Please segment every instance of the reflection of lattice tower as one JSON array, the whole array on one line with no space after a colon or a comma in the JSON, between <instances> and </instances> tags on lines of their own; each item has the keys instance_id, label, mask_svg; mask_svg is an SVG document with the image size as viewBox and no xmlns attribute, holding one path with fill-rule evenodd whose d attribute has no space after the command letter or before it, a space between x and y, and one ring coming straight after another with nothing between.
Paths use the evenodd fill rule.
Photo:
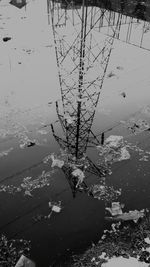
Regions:
<instances>
[{"instance_id":1,"label":"reflection of lattice tower","mask_svg":"<svg viewBox=\"0 0 150 267\"><path fill-rule=\"evenodd\" d=\"M105 9L86 6L86 0L83 0L82 6L77 6L72 2L68 3L66 0L62 2L49 2L52 21L52 25L54 37L56 55L59 77L63 107L63 115L58 114L60 120L65 134L67 147L70 153L77 158L81 158L86 150L91 132L91 128L96 108L98 102L104 79L112 48L114 38L118 33L121 21L121 15L116 16L115 20L113 23L114 28L113 29L114 32L112 36L103 38L95 29L103 24L104 18L107 23L111 20L112 22L111 14L112 12Z\"/></svg>"}]
</instances>

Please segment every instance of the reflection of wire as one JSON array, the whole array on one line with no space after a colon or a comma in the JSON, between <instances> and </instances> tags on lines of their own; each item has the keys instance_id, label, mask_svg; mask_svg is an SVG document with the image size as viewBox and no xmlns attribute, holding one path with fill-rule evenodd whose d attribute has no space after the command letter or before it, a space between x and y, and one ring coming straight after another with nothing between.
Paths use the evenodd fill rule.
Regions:
<instances>
[{"instance_id":1,"label":"reflection of wire","mask_svg":"<svg viewBox=\"0 0 150 267\"><path fill-rule=\"evenodd\" d=\"M133 113L128 116L126 116L128 117L118 122L116 122L116 124L111 127L108 128L101 131L100 133L96 134L95 133L96 137L102 135L100 134L105 133L112 130L118 126L121 125L123 120L127 120L128 119L132 116L134 116L140 113L143 108L140 108L139 110Z\"/></svg>"},{"instance_id":2,"label":"reflection of wire","mask_svg":"<svg viewBox=\"0 0 150 267\"><path fill-rule=\"evenodd\" d=\"M33 169L34 168L35 168L41 165L42 163L43 165L43 161L41 161L39 162L34 164L26 168L24 168L24 169L13 174L4 178L1 180L0 179L0 184L4 182L5 181L9 180L17 176L21 175L26 172Z\"/></svg>"}]
</instances>

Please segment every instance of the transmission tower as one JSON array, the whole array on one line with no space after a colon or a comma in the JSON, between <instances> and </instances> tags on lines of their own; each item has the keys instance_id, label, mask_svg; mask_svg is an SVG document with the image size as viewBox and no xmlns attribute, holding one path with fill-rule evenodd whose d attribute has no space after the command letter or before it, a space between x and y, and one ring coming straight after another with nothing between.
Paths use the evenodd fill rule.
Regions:
<instances>
[{"instance_id":1,"label":"transmission tower","mask_svg":"<svg viewBox=\"0 0 150 267\"><path fill-rule=\"evenodd\" d=\"M52 124L52 129L53 135L59 144L70 156L69 161L74 163L83 171L93 173L101 177L105 176L107 172L103 166L98 167L85 155L89 142L96 145L101 144L91 129L97 105L100 95L114 42L114 39L121 39L120 35L123 25L128 25L127 31L126 42L130 42L132 27L133 23L137 23L137 18L128 20L127 16L113 11L109 8L93 6L86 0L82 0L82 2L64 0L60 1L48 0L48 14L51 14L51 19L55 48L62 102L62 112L56 101L56 108L58 117L64 133L64 139L56 135ZM76 188L76 184L75 180L72 176L72 165L63 166L63 169L74 193ZM141 48L142 44L146 22L144 22L140 44ZM102 141L104 141L104 135L102 135ZM83 165L87 166L86 171ZM86 162L82 161L83 157Z\"/></svg>"},{"instance_id":2,"label":"transmission tower","mask_svg":"<svg viewBox=\"0 0 150 267\"><path fill-rule=\"evenodd\" d=\"M49 1L48 5L51 15L52 26L54 38L56 57L62 101L62 113L60 113L58 104L56 101L56 106L57 114L63 130L65 138L63 139L57 135L56 135L52 124L53 136L62 148L67 151L68 155L72 155L68 159L69 163L62 168L72 189L73 195L75 195L77 180L72 174L74 164L79 169L85 173L90 172L100 177L104 177L108 171L103 167L98 167L85 155L88 144L91 143L97 145L101 143L99 141L91 130L97 104L99 99L107 68L113 46L114 39L118 34L121 21L121 17L119 13L114 23L114 32L113 36L100 38L100 34L96 32L97 27L101 27L105 16L107 17L111 11L109 13L106 9L98 8L95 13L94 7L89 7L86 0L83 0L82 4L77 5L75 2L69 2L65 0L64 2L54 1ZM87 189L86 184L82 183L84 190Z\"/></svg>"}]
</instances>

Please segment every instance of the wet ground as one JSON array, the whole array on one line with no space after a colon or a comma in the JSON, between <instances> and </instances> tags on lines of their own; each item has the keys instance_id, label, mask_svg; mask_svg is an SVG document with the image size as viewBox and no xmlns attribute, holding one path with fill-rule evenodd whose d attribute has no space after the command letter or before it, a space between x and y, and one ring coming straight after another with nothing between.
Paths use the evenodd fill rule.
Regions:
<instances>
[{"instance_id":1,"label":"wet ground","mask_svg":"<svg viewBox=\"0 0 150 267\"><path fill-rule=\"evenodd\" d=\"M10 238L16 238L30 240L32 245L31 257L39 267L56 266L63 261L61 257L82 251L94 242L100 240L103 230L108 226L104 218L105 214L105 202L79 192L74 199L65 175L61 169L51 167L51 160L43 160L52 153L60 154L60 149L52 135L50 123L54 123L59 132L54 101L60 100L60 95L51 28L48 25L46 3L37 0L29 3L26 9L18 9L6 4L4 0L0 2L0 33L1 39L0 50L0 131L0 232ZM150 58L150 53L128 45L115 42L114 47L92 129L97 135L106 130L105 139L111 135L123 136L130 155L130 159L117 162L111 165L112 174L107 177L107 183L117 190L121 188L122 192L119 201L125 204L125 211L137 209L150 208L149 180L150 174L149 160L150 154L150 132L143 127L133 127L134 123L138 123L142 120L150 124L149 62ZM50 210L49 201L61 201L62 209L60 213L54 213L49 217ZM98 148L94 147L88 149L87 153L95 163L99 160ZM90 174L86 179L87 186L99 183L99 178ZM2 38L10 35L11 39L5 43ZM122 95L124 91L126 98Z\"/></svg>"}]
</instances>

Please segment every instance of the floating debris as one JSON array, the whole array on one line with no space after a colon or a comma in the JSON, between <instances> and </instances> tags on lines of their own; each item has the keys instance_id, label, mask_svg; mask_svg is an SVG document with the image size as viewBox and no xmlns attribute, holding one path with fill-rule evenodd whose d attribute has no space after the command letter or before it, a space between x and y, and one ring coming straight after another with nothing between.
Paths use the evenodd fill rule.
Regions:
<instances>
[{"instance_id":1,"label":"floating debris","mask_svg":"<svg viewBox=\"0 0 150 267\"><path fill-rule=\"evenodd\" d=\"M88 194L99 200L104 200L106 202L111 202L113 200L117 199L121 194L121 189L117 190L116 190L112 187L111 186L96 184L98 185L92 185L89 189Z\"/></svg>"},{"instance_id":2,"label":"floating debris","mask_svg":"<svg viewBox=\"0 0 150 267\"><path fill-rule=\"evenodd\" d=\"M116 74L115 74L111 71L107 76L107 78L110 78L116 76Z\"/></svg>"},{"instance_id":3,"label":"floating debris","mask_svg":"<svg viewBox=\"0 0 150 267\"><path fill-rule=\"evenodd\" d=\"M13 149L12 147L8 149L1 152L0 153L0 158L8 155Z\"/></svg>"},{"instance_id":4,"label":"floating debris","mask_svg":"<svg viewBox=\"0 0 150 267\"><path fill-rule=\"evenodd\" d=\"M48 215L38 214L37 215L33 217L33 220L36 222L40 222L38 221L50 219L53 212L58 213L60 213L62 209L62 206L61 201L55 202L56 201L51 201L47 203L49 204L48 205L50 209L50 213Z\"/></svg>"},{"instance_id":5,"label":"floating debris","mask_svg":"<svg viewBox=\"0 0 150 267\"><path fill-rule=\"evenodd\" d=\"M9 41L10 39L11 41L11 37L4 37L3 40L5 42Z\"/></svg>"},{"instance_id":6,"label":"floating debris","mask_svg":"<svg viewBox=\"0 0 150 267\"><path fill-rule=\"evenodd\" d=\"M123 124L125 124L125 125L132 133L137 134L147 130L150 128L150 125L145 120L141 119L137 120L134 118L131 119Z\"/></svg>"},{"instance_id":7,"label":"floating debris","mask_svg":"<svg viewBox=\"0 0 150 267\"><path fill-rule=\"evenodd\" d=\"M33 190L43 188L45 186L49 186L50 184L50 178L51 176L54 172L54 170L48 172L42 171L42 174L38 176L39 177L33 179L32 177L27 177L23 178L23 180L20 186L8 185L0 185L0 192L5 192L11 194L19 193L20 192L24 191L24 195L27 196L31 196L32 198L32 194L31 193Z\"/></svg>"},{"instance_id":8,"label":"floating debris","mask_svg":"<svg viewBox=\"0 0 150 267\"><path fill-rule=\"evenodd\" d=\"M55 173L52 171L48 172L42 171L42 174L37 177L38 178L32 179L32 177L26 177L24 178L22 184L21 182L20 188L24 190L24 194L27 195L32 196L31 193L34 190L38 188L39 190L39 188L43 188L45 186L49 186L49 178L50 178L52 173Z\"/></svg>"},{"instance_id":9,"label":"floating debris","mask_svg":"<svg viewBox=\"0 0 150 267\"><path fill-rule=\"evenodd\" d=\"M119 94L125 98L126 97L126 93L125 92L121 92L123 93Z\"/></svg>"},{"instance_id":10,"label":"floating debris","mask_svg":"<svg viewBox=\"0 0 150 267\"><path fill-rule=\"evenodd\" d=\"M27 136L25 139L24 137L24 141L22 138L20 145L19 145L21 149L23 149L27 147L35 146L37 143L37 141L36 140L32 140L32 142Z\"/></svg>"},{"instance_id":11,"label":"floating debris","mask_svg":"<svg viewBox=\"0 0 150 267\"><path fill-rule=\"evenodd\" d=\"M118 202L112 202L112 204L111 208L106 207L106 210L110 212L112 216L123 214L122 209L123 205Z\"/></svg>"},{"instance_id":12,"label":"floating debris","mask_svg":"<svg viewBox=\"0 0 150 267\"><path fill-rule=\"evenodd\" d=\"M51 154L47 156L43 159L43 163L45 164L49 162L50 160L51 162Z\"/></svg>"},{"instance_id":13,"label":"floating debris","mask_svg":"<svg viewBox=\"0 0 150 267\"><path fill-rule=\"evenodd\" d=\"M53 154L51 154L52 166L51 164L52 169L53 167L57 167L62 168L64 164L64 161L59 159L60 158L55 158L57 157Z\"/></svg>"},{"instance_id":14,"label":"floating debris","mask_svg":"<svg viewBox=\"0 0 150 267\"><path fill-rule=\"evenodd\" d=\"M121 66L117 66L116 69L121 70L125 69Z\"/></svg>"},{"instance_id":15,"label":"floating debris","mask_svg":"<svg viewBox=\"0 0 150 267\"><path fill-rule=\"evenodd\" d=\"M116 136L112 135L105 139L105 140L104 144L100 146L97 146L98 152L99 150L99 154L100 158L99 161L102 165L102 163L109 167L109 165L115 163L113 162L118 162L123 160L127 160L130 159L130 154L128 150L127 151L127 146L124 141L123 138L123 136Z\"/></svg>"},{"instance_id":16,"label":"floating debris","mask_svg":"<svg viewBox=\"0 0 150 267\"><path fill-rule=\"evenodd\" d=\"M59 213L60 212L62 208L61 205L61 201L57 202L50 202L48 203L49 205L49 209L50 207L52 212L53 211L57 213Z\"/></svg>"},{"instance_id":17,"label":"floating debris","mask_svg":"<svg viewBox=\"0 0 150 267\"><path fill-rule=\"evenodd\" d=\"M106 210L110 212L113 217L107 217L105 218L109 220L126 221L132 220L136 223L138 222L139 218L143 218L145 213L145 210L144 209L140 211L136 210L123 213L122 210L122 208L125 206L123 205L118 202L113 202L112 205L112 207L110 208L107 207Z\"/></svg>"},{"instance_id":18,"label":"floating debris","mask_svg":"<svg viewBox=\"0 0 150 267\"><path fill-rule=\"evenodd\" d=\"M85 177L85 175L83 171L81 169L74 167L75 168L72 173L73 176L78 178L78 183L77 181L76 187L77 187L81 184L82 184Z\"/></svg>"}]
</instances>

